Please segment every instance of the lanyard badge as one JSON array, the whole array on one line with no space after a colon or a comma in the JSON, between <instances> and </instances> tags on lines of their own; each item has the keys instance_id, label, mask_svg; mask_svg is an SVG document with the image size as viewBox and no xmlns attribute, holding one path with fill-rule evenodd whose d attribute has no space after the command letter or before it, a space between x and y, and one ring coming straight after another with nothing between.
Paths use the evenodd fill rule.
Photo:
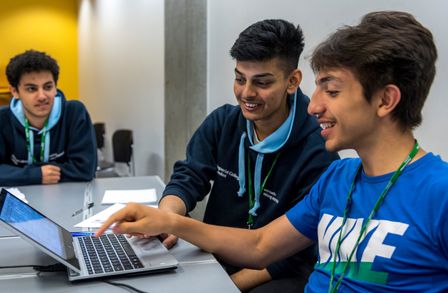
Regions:
<instances>
[{"instance_id":1,"label":"lanyard badge","mask_svg":"<svg viewBox=\"0 0 448 293\"><path fill-rule=\"evenodd\" d=\"M252 182L251 162L249 152L247 155L248 182L249 208L250 211L252 209L255 203L254 194L254 188ZM263 194L264 189L267 181L271 174L277 161L279 156L280 156L280 151L275 157L275 158L260 188L260 194ZM248 224L248 229L252 229L254 221L253 216L250 212L248 216L247 226Z\"/></svg>"},{"instance_id":2,"label":"lanyard badge","mask_svg":"<svg viewBox=\"0 0 448 293\"><path fill-rule=\"evenodd\" d=\"M27 149L29 156L31 159L31 163L36 163L37 161L32 150L32 144L34 144L35 143L31 141L30 136L30 128L28 119L25 118L25 135L26 139ZM45 140L47 129L48 123L48 119L47 119L42 130L41 140L40 147L40 162L44 162L45 144Z\"/></svg>"}]
</instances>

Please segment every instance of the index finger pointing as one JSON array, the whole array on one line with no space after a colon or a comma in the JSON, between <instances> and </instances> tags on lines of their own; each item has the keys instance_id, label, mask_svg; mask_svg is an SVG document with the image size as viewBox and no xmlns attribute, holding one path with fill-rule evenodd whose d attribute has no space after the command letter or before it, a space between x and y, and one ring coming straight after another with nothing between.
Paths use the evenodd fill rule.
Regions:
<instances>
[{"instance_id":1,"label":"index finger pointing","mask_svg":"<svg viewBox=\"0 0 448 293\"><path fill-rule=\"evenodd\" d=\"M127 208L128 207L124 207L124 208L116 212L109 217L101 226L96 232L95 235L97 237L101 236L111 225L117 222L124 220L128 213Z\"/></svg>"}]
</instances>

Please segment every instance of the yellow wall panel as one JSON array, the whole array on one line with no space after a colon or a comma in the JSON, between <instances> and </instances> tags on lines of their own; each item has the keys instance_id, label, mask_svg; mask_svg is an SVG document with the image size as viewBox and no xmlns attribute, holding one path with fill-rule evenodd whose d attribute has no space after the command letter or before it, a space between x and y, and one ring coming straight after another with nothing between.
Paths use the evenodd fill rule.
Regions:
<instances>
[{"instance_id":1,"label":"yellow wall panel","mask_svg":"<svg viewBox=\"0 0 448 293\"><path fill-rule=\"evenodd\" d=\"M0 42L1 46L0 53L0 87L8 86L5 74L5 68L11 57L28 49L35 49L40 51L44 51L57 60L60 67L60 74L58 83L58 87L63 91L68 99L78 99L78 41L77 24L78 0L41 0L37 1L33 0L0 0Z\"/></svg>"}]
</instances>

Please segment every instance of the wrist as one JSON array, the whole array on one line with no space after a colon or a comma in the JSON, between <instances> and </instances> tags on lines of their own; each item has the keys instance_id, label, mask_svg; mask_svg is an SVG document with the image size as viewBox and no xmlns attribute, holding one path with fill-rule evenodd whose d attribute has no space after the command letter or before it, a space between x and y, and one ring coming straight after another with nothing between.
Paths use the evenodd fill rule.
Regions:
<instances>
[{"instance_id":1,"label":"wrist","mask_svg":"<svg viewBox=\"0 0 448 293\"><path fill-rule=\"evenodd\" d=\"M177 231L179 226L179 222L182 217L182 216L170 211L168 211L165 213L166 217L166 222L165 220L166 226L166 233L171 234L177 235Z\"/></svg>"}]
</instances>

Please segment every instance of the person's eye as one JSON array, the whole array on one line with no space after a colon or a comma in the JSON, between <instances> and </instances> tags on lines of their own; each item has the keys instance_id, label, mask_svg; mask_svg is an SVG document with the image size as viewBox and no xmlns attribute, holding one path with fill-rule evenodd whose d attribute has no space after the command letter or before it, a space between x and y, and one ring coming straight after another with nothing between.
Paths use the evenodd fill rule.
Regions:
<instances>
[{"instance_id":1,"label":"person's eye","mask_svg":"<svg viewBox=\"0 0 448 293\"><path fill-rule=\"evenodd\" d=\"M45 85L44 88L44 90L48 91L52 90L54 86L51 84L47 85Z\"/></svg>"},{"instance_id":2,"label":"person's eye","mask_svg":"<svg viewBox=\"0 0 448 293\"><path fill-rule=\"evenodd\" d=\"M235 77L235 82L240 85L244 85L245 83L245 79L244 79L240 77Z\"/></svg>"},{"instance_id":3,"label":"person's eye","mask_svg":"<svg viewBox=\"0 0 448 293\"><path fill-rule=\"evenodd\" d=\"M36 91L36 87L33 87L29 86L31 87L27 87L24 89L28 92L32 92Z\"/></svg>"},{"instance_id":4,"label":"person's eye","mask_svg":"<svg viewBox=\"0 0 448 293\"><path fill-rule=\"evenodd\" d=\"M265 88L265 87L269 87L272 83L271 81L256 81L255 84L260 87Z\"/></svg>"},{"instance_id":5,"label":"person's eye","mask_svg":"<svg viewBox=\"0 0 448 293\"><path fill-rule=\"evenodd\" d=\"M326 93L331 97L336 97L339 93L339 91L329 90L327 90Z\"/></svg>"}]
</instances>

